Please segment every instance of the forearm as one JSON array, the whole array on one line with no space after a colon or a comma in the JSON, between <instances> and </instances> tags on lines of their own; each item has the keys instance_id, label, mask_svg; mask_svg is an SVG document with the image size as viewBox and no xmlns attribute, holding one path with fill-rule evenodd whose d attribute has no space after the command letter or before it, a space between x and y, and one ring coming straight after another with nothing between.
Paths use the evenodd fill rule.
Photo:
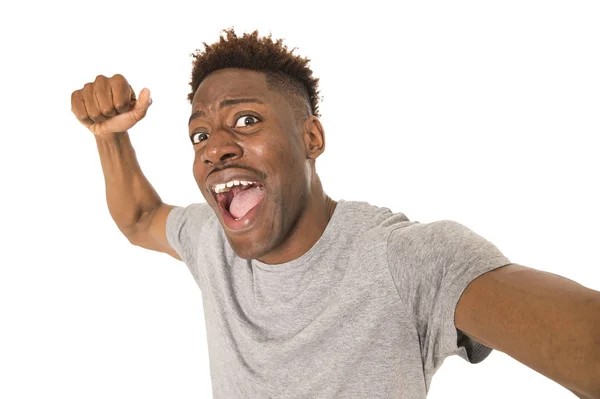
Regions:
<instances>
[{"instance_id":1,"label":"forearm","mask_svg":"<svg viewBox=\"0 0 600 399\"><path fill-rule=\"evenodd\" d=\"M595 399L595 398L579 393L574 391L570 389L569 389L575 396L581 399Z\"/></svg>"},{"instance_id":2,"label":"forearm","mask_svg":"<svg viewBox=\"0 0 600 399\"><path fill-rule=\"evenodd\" d=\"M124 132L102 136L95 136L105 180L106 198L110 214L120 230L126 235L130 233L133 228L143 215L152 211L162 203L161 199L144 175L137 160L134 149L131 143L128 132Z\"/></svg>"},{"instance_id":3,"label":"forearm","mask_svg":"<svg viewBox=\"0 0 600 399\"><path fill-rule=\"evenodd\" d=\"M561 276L513 264L483 275L465 290L465 306L458 309L457 328L487 346L503 352L585 398L600 398L600 308L600 293Z\"/></svg>"}]
</instances>

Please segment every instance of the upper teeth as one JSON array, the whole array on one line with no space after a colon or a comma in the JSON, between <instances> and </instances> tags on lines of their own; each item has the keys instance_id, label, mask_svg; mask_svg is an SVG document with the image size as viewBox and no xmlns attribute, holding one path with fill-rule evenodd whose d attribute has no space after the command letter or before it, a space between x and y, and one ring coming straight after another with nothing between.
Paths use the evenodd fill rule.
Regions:
<instances>
[{"instance_id":1,"label":"upper teeth","mask_svg":"<svg viewBox=\"0 0 600 399\"><path fill-rule=\"evenodd\" d=\"M253 184L253 182L247 181L242 181L234 180L226 183L218 184L215 185L213 189L216 193L219 193L229 191L231 187L238 185L249 185Z\"/></svg>"}]
</instances>

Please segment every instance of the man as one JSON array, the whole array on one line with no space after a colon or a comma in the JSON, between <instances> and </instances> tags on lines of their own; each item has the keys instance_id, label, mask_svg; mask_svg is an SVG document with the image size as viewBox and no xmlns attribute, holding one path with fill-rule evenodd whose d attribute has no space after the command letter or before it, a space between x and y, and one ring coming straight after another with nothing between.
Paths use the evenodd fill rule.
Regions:
<instances>
[{"instance_id":1,"label":"man","mask_svg":"<svg viewBox=\"0 0 600 399\"><path fill-rule=\"evenodd\" d=\"M333 200L324 192L314 163L325 148L325 132L318 118L318 80L312 76L307 59L293 55L281 42L253 33L239 37L229 29L220 41L195 54L189 98L192 107L188 133L195 152L193 174L206 202L182 207L165 205L141 172L127 131L145 116L151 102L148 88L136 96L123 76L99 77L72 94L72 111L95 136L105 177L109 210L120 230L135 245L169 254L185 262L202 291L214 398L425 398L433 376L447 356L455 354L474 364L482 361L497 348L574 392L579 397L600 397L600 293L558 276L511 263L493 244L457 222L447 220L424 224L410 220L403 214L359 202Z\"/></svg>"}]
</instances>

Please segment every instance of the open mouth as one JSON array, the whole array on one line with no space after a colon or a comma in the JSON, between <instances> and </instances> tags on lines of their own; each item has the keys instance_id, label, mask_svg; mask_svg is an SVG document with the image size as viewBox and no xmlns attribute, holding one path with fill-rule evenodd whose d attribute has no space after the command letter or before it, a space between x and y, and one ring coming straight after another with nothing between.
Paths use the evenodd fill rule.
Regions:
<instances>
[{"instance_id":1,"label":"open mouth","mask_svg":"<svg viewBox=\"0 0 600 399\"><path fill-rule=\"evenodd\" d=\"M223 220L227 227L233 230L239 230L249 226L254 221L257 210L264 199L265 195L265 191L263 185L257 182L239 181L234 181L216 185L213 189L217 203L223 215Z\"/></svg>"}]
</instances>

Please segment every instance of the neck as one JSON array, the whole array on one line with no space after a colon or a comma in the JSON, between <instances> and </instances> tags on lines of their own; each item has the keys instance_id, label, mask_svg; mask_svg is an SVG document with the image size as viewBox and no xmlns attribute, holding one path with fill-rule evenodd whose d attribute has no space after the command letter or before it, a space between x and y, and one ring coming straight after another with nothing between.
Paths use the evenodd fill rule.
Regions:
<instances>
[{"instance_id":1,"label":"neck","mask_svg":"<svg viewBox=\"0 0 600 399\"><path fill-rule=\"evenodd\" d=\"M285 263L298 258L307 252L319 239L322 235L334 212L337 202L333 200L325 194L319 181L316 188L311 194L305 208L301 212L297 221L291 228L289 234L278 247L258 259L260 261L267 264L278 264Z\"/></svg>"}]
</instances>

